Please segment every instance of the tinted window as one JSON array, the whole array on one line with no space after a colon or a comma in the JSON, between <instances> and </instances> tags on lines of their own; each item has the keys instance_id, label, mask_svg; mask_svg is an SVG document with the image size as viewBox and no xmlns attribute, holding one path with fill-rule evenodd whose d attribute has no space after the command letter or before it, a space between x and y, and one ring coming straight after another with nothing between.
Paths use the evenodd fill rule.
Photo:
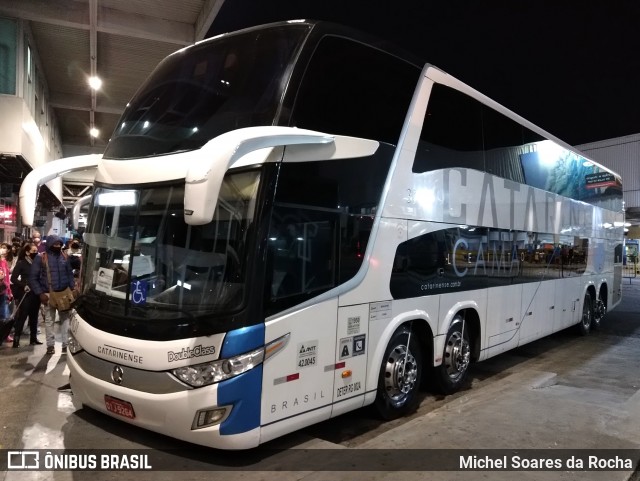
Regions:
<instances>
[{"instance_id":1,"label":"tinted window","mask_svg":"<svg viewBox=\"0 0 640 481\"><path fill-rule=\"evenodd\" d=\"M268 248L266 268L266 310L269 315L300 303L325 291L353 277L361 266L375 215L394 149L387 145L381 145L375 156L366 158L296 163L283 163L280 170L273 211L268 237ZM363 182L365 174L367 181Z\"/></svg>"},{"instance_id":2,"label":"tinted window","mask_svg":"<svg viewBox=\"0 0 640 481\"><path fill-rule=\"evenodd\" d=\"M501 113L452 88L435 83L430 97L412 171L416 173L455 167L469 168L490 173L494 175L613 210L621 210L622 188L619 179L598 167L577 153L548 140Z\"/></svg>"},{"instance_id":3,"label":"tinted window","mask_svg":"<svg viewBox=\"0 0 640 481\"><path fill-rule=\"evenodd\" d=\"M387 53L344 38L329 36L322 39L313 55L305 73L296 99L292 117L292 125L324 132L372 139L393 144L397 143L420 72L418 68Z\"/></svg>"},{"instance_id":4,"label":"tinted window","mask_svg":"<svg viewBox=\"0 0 640 481\"><path fill-rule=\"evenodd\" d=\"M480 104L469 97L442 85L434 84L428 106L412 171L418 173L434 170L453 167L464 167L483 170L484 166L484 161L482 131L482 113Z\"/></svg>"},{"instance_id":5,"label":"tinted window","mask_svg":"<svg viewBox=\"0 0 640 481\"><path fill-rule=\"evenodd\" d=\"M399 245L396 252L390 283L390 292L395 299L417 297L432 294L461 291L568 277L580 276L585 272L587 264L588 240L572 236L555 236L538 233L474 227L444 229L418 236Z\"/></svg>"},{"instance_id":6,"label":"tinted window","mask_svg":"<svg viewBox=\"0 0 640 481\"><path fill-rule=\"evenodd\" d=\"M122 159L149 156L199 148L211 139L225 132L244 127L273 124L288 67L307 30L306 27L289 26L248 32L221 38L174 54L163 61L128 106L115 131L105 153L106 158Z\"/></svg>"}]
</instances>

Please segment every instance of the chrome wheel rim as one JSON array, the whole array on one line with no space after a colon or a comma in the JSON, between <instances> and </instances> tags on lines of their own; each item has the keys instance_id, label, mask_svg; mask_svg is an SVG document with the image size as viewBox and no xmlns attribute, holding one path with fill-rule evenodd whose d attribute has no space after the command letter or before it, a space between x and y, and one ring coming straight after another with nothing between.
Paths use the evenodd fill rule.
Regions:
<instances>
[{"instance_id":1,"label":"chrome wheel rim","mask_svg":"<svg viewBox=\"0 0 640 481\"><path fill-rule=\"evenodd\" d=\"M449 337L445 346L443 363L444 362L446 371L449 377L453 379L457 379L463 375L467 369L470 361L470 348L468 340L464 339L461 332L455 331Z\"/></svg>"},{"instance_id":2,"label":"chrome wheel rim","mask_svg":"<svg viewBox=\"0 0 640 481\"><path fill-rule=\"evenodd\" d=\"M413 355L407 349L405 345L398 345L389 354L386 361L384 377L385 381L385 391L390 400L395 404L402 404L406 399L408 395L415 388L418 376L418 365Z\"/></svg>"}]
</instances>

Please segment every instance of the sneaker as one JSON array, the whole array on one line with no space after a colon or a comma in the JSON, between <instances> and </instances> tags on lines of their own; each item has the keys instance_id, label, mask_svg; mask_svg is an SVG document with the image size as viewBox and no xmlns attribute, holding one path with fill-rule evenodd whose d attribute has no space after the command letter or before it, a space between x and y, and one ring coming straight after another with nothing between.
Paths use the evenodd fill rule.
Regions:
<instances>
[{"instance_id":1,"label":"sneaker","mask_svg":"<svg viewBox=\"0 0 640 481\"><path fill-rule=\"evenodd\" d=\"M54 346L48 346L47 349L46 354L49 355L55 354L55 350Z\"/></svg>"},{"instance_id":2,"label":"sneaker","mask_svg":"<svg viewBox=\"0 0 640 481\"><path fill-rule=\"evenodd\" d=\"M10 343L14 341L14 337L12 335L8 335L6 339L6 342Z\"/></svg>"},{"instance_id":3,"label":"sneaker","mask_svg":"<svg viewBox=\"0 0 640 481\"><path fill-rule=\"evenodd\" d=\"M67 352L67 347L65 346L63 346L61 350L62 354L66 354Z\"/></svg>"},{"instance_id":4,"label":"sneaker","mask_svg":"<svg viewBox=\"0 0 640 481\"><path fill-rule=\"evenodd\" d=\"M35 340L31 342L30 341L30 345L41 345L44 343L40 341L36 339L37 340Z\"/></svg>"}]
</instances>

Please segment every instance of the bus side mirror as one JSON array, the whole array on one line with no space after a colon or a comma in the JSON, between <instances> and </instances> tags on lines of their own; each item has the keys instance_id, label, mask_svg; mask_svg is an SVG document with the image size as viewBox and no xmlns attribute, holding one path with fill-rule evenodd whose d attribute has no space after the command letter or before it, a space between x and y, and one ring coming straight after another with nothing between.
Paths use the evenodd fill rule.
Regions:
<instances>
[{"instance_id":1,"label":"bus side mirror","mask_svg":"<svg viewBox=\"0 0 640 481\"><path fill-rule=\"evenodd\" d=\"M208 142L202 149L197 161L189 167L185 180L184 209L184 215L185 223L189 225L204 225L210 223L213 219L222 182L225 174L230 167L243 156L262 149L300 144L328 144L334 141L333 136L309 130L286 127L252 127L240 129L225 133Z\"/></svg>"}]
</instances>

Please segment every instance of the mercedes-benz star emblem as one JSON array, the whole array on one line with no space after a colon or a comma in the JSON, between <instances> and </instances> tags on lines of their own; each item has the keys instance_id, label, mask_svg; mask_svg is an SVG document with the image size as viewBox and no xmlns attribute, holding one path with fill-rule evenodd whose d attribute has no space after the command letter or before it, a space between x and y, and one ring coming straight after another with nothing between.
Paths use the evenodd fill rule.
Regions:
<instances>
[{"instance_id":1,"label":"mercedes-benz star emblem","mask_svg":"<svg viewBox=\"0 0 640 481\"><path fill-rule=\"evenodd\" d=\"M115 365L111 373L111 377L114 383L119 385L122 383L123 379L123 372L124 374L122 367Z\"/></svg>"}]
</instances>

